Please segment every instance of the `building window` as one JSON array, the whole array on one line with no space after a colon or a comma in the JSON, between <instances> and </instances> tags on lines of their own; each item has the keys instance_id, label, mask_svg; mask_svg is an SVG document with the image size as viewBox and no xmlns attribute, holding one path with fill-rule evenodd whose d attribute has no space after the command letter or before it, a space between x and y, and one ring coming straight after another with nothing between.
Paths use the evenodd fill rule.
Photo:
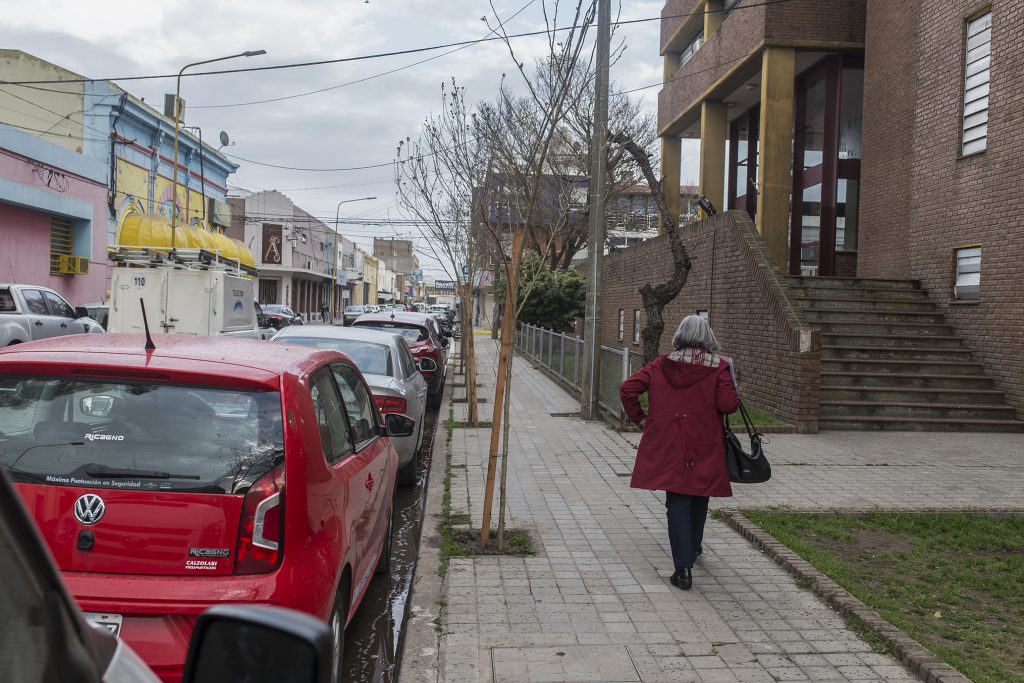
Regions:
<instances>
[{"instance_id":1,"label":"building window","mask_svg":"<svg viewBox=\"0 0 1024 683\"><path fill-rule=\"evenodd\" d=\"M970 301L978 301L980 297L981 246L957 248L955 254L955 266L954 297L959 300Z\"/></svg>"},{"instance_id":2,"label":"building window","mask_svg":"<svg viewBox=\"0 0 1024 683\"><path fill-rule=\"evenodd\" d=\"M61 274L60 267L60 255L69 256L73 255L74 242L73 237L73 223L71 219L57 216L51 216L50 237L50 274Z\"/></svg>"},{"instance_id":3,"label":"building window","mask_svg":"<svg viewBox=\"0 0 1024 683\"><path fill-rule=\"evenodd\" d=\"M962 149L962 155L968 155L985 150L987 145L987 136L991 32L991 11L986 13L968 22L966 42Z\"/></svg>"},{"instance_id":4,"label":"building window","mask_svg":"<svg viewBox=\"0 0 1024 683\"><path fill-rule=\"evenodd\" d=\"M726 0L724 4L723 10L723 18L733 11L741 2L741 0Z\"/></svg>"},{"instance_id":5,"label":"building window","mask_svg":"<svg viewBox=\"0 0 1024 683\"><path fill-rule=\"evenodd\" d=\"M681 54L680 59L680 67L688 63L698 52L703 42L704 37L703 30L694 37L686 48Z\"/></svg>"},{"instance_id":6,"label":"building window","mask_svg":"<svg viewBox=\"0 0 1024 683\"><path fill-rule=\"evenodd\" d=\"M624 309L618 309L618 340L623 342L624 338Z\"/></svg>"},{"instance_id":7,"label":"building window","mask_svg":"<svg viewBox=\"0 0 1024 683\"><path fill-rule=\"evenodd\" d=\"M633 314L633 342L639 345L641 338L641 329L640 325L641 321L640 309L634 309Z\"/></svg>"}]
</instances>

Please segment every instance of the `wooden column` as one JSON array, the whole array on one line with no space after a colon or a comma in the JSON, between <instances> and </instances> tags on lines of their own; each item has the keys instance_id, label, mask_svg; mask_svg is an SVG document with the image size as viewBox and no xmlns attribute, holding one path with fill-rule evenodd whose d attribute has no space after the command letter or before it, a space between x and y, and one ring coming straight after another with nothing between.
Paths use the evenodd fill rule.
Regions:
<instances>
[{"instance_id":1,"label":"wooden column","mask_svg":"<svg viewBox=\"0 0 1024 683\"><path fill-rule=\"evenodd\" d=\"M795 52L794 48L768 47L762 53L760 132L760 161L758 169L759 193L757 199L756 226L766 243L770 256L783 273L787 271L788 229L790 222L790 194L792 182Z\"/></svg>"},{"instance_id":2,"label":"wooden column","mask_svg":"<svg viewBox=\"0 0 1024 683\"><path fill-rule=\"evenodd\" d=\"M722 211L726 208L725 201L725 157L727 133L727 108L725 102L703 101L701 107L700 189L700 193L707 197L718 211Z\"/></svg>"},{"instance_id":3,"label":"wooden column","mask_svg":"<svg viewBox=\"0 0 1024 683\"><path fill-rule=\"evenodd\" d=\"M662 185L668 210L678 224L680 215L681 151L681 139L674 135L661 136L661 173L663 178ZM662 221L659 217L659 235L665 234L665 227Z\"/></svg>"}]
</instances>

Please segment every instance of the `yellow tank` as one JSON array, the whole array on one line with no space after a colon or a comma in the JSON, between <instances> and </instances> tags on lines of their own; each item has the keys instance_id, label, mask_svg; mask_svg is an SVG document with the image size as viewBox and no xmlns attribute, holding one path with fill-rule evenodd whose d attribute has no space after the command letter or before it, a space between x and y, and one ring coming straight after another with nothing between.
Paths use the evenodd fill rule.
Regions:
<instances>
[{"instance_id":1,"label":"yellow tank","mask_svg":"<svg viewBox=\"0 0 1024 683\"><path fill-rule=\"evenodd\" d=\"M196 227L180 224L174 230L174 247L203 249L217 253L222 257L239 261L243 265L255 267L255 259L251 251L240 241L216 232L211 232L200 226ZM126 247L144 247L160 249L171 249L172 231L169 220L160 215L150 214L130 214L123 219L117 235L117 244Z\"/></svg>"}]
</instances>

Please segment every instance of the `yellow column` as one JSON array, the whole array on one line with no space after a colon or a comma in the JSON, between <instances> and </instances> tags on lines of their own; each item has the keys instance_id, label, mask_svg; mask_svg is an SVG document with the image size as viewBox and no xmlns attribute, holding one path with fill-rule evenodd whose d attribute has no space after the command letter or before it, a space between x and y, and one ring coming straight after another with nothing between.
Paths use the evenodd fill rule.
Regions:
<instances>
[{"instance_id":1,"label":"yellow column","mask_svg":"<svg viewBox=\"0 0 1024 683\"><path fill-rule=\"evenodd\" d=\"M681 53L676 52L665 52L663 60L663 82L669 82L679 69Z\"/></svg>"},{"instance_id":2,"label":"yellow column","mask_svg":"<svg viewBox=\"0 0 1024 683\"><path fill-rule=\"evenodd\" d=\"M724 0L707 0L704 9L704 36L706 41L719 28L722 22L724 15L723 9L724 5Z\"/></svg>"},{"instance_id":3,"label":"yellow column","mask_svg":"<svg viewBox=\"0 0 1024 683\"><path fill-rule=\"evenodd\" d=\"M792 189L792 145L794 106L795 49L780 47L767 47L762 54L760 125L760 155L758 169L758 190L756 224L767 246L769 254L783 273L787 272L788 252L788 238L790 222L790 196Z\"/></svg>"},{"instance_id":4,"label":"yellow column","mask_svg":"<svg viewBox=\"0 0 1024 683\"><path fill-rule=\"evenodd\" d=\"M662 186L668 210L678 225L680 214L681 151L681 139L674 135L661 136L661 166ZM665 234L665 229L663 222L659 220L659 234Z\"/></svg>"},{"instance_id":5,"label":"yellow column","mask_svg":"<svg viewBox=\"0 0 1024 683\"><path fill-rule=\"evenodd\" d=\"M700 193L707 197L718 211L725 210L725 157L727 133L727 108L725 102L703 101L701 107L701 137L700 160Z\"/></svg>"}]
</instances>

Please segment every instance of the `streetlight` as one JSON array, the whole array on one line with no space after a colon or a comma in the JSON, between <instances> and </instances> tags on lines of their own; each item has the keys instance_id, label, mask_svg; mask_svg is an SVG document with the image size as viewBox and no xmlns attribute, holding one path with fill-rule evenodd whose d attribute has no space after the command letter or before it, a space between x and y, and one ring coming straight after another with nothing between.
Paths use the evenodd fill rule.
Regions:
<instances>
[{"instance_id":1,"label":"streetlight","mask_svg":"<svg viewBox=\"0 0 1024 683\"><path fill-rule=\"evenodd\" d=\"M337 269L337 252L336 243L332 237L332 273L330 293L330 314L332 321L334 316L335 306L336 273ZM377 199L377 196L339 201L336 208L336 219L334 227L335 235L340 236L339 223L340 225L340 207L342 204L361 201L373 200Z\"/></svg>"},{"instance_id":2,"label":"streetlight","mask_svg":"<svg viewBox=\"0 0 1024 683\"><path fill-rule=\"evenodd\" d=\"M183 73L191 67L242 57L252 57L266 54L266 50L249 51L213 59L199 61L185 65L178 73L176 84L176 91L174 103L174 113L175 129L173 163L171 208L172 212L171 223L171 249L176 249L176 241L177 207L176 203L177 193L178 157L180 118L181 109L180 104L180 86Z\"/></svg>"}]
</instances>

